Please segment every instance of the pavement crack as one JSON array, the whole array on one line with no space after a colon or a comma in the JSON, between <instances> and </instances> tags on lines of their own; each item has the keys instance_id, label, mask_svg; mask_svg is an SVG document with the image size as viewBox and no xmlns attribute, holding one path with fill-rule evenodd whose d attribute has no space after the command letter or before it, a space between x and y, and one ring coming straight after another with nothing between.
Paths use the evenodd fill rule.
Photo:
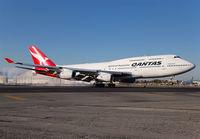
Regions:
<instances>
[{"instance_id":1,"label":"pavement crack","mask_svg":"<svg viewBox=\"0 0 200 139\"><path fill-rule=\"evenodd\" d=\"M13 121L8 120L0 120L0 122L4 122L9 123Z\"/></svg>"}]
</instances>

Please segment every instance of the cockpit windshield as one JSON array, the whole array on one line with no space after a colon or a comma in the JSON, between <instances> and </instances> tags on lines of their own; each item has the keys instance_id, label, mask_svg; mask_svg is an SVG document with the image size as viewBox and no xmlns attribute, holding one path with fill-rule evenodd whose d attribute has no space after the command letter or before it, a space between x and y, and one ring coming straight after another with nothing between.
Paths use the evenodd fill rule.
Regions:
<instances>
[{"instance_id":1,"label":"cockpit windshield","mask_svg":"<svg viewBox=\"0 0 200 139\"><path fill-rule=\"evenodd\" d=\"M180 56L174 56L174 58L180 58Z\"/></svg>"}]
</instances>

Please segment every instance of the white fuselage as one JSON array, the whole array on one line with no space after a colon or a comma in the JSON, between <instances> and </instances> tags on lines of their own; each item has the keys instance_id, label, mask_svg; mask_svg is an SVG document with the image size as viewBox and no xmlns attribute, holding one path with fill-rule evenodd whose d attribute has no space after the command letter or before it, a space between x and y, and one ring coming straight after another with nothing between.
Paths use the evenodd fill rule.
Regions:
<instances>
[{"instance_id":1,"label":"white fuselage","mask_svg":"<svg viewBox=\"0 0 200 139\"><path fill-rule=\"evenodd\" d=\"M136 57L124 59L117 60L109 62L94 63L84 64L70 65L66 65L66 67L77 68L93 70L111 71L116 72L124 72L129 73L133 76L131 77L140 78L153 78L171 76L177 75L191 70L196 67L195 66L195 65L175 55L159 55L155 56L152 56Z\"/></svg>"}]
</instances>

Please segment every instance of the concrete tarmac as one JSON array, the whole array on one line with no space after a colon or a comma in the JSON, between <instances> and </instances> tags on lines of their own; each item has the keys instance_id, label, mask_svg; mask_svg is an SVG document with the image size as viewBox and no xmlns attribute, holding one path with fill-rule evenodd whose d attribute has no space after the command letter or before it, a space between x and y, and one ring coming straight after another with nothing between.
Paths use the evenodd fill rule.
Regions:
<instances>
[{"instance_id":1,"label":"concrete tarmac","mask_svg":"<svg viewBox=\"0 0 200 139\"><path fill-rule=\"evenodd\" d=\"M200 138L200 88L103 88L81 87L24 87L16 86L10 87L2 86L0 89L0 138L5 139L42 139L46 138L51 139L170 139L196 139Z\"/></svg>"}]
</instances>

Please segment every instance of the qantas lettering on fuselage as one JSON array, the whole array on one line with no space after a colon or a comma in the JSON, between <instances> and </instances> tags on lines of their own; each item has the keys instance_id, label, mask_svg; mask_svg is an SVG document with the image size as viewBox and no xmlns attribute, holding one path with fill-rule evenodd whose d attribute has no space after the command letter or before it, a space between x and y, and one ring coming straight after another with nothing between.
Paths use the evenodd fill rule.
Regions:
<instances>
[{"instance_id":1,"label":"qantas lettering on fuselage","mask_svg":"<svg viewBox=\"0 0 200 139\"><path fill-rule=\"evenodd\" d=\"M147 62L133 63L132 65L133 67L142 66L158 66L162 64L162 61L149 61L151 62Z\"/></svg>"}]
</instances>

